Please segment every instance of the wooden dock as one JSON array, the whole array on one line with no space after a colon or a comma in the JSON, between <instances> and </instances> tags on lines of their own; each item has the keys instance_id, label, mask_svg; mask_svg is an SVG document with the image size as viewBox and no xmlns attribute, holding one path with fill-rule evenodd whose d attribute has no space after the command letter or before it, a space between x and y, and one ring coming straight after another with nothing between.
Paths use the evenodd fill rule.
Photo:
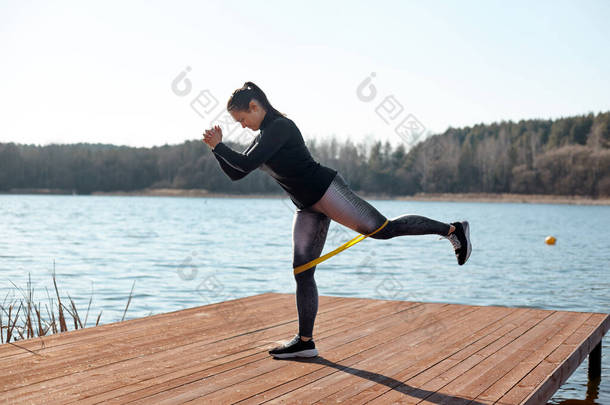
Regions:
<instances>
[{"instance_id":1,"label":"wooden dock","mask_svg":"<svg viewBox=\"0 0 610 405\"><path fill-rule=\"evenodd\" d=\"M320 355L316 358L276 360L266 352L280 341L291 339L298 329L294 294L267 293L234 300L136 319L1 345L0 404L98 404L167 404L190 403L221 404L238 402L242 404L269 403L426 404L544 404L591 352L591 374L599 373L602 337L609 330L610 318L607 314L486 306L478 306L321 296L314 336Z\"/></svg>"}]
</instances>

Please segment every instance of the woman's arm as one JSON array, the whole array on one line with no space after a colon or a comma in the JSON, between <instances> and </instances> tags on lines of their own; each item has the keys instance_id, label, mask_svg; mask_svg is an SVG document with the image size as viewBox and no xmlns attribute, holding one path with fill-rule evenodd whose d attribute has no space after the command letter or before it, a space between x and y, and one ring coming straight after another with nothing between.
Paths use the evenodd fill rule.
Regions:
<instances>
[{"instance_id":1,"label":"woman's arm","mask_svg":"<svg viewBox=\"0 0 610 405\"><path fill-rule=\"evenodd\" d=\"M230 165L222 158L218 154L212 153L219 163L221 168L230 179L234 181L239 180L249 174L241 170L235 168ZM215 126L212 130L206 130L204 133L204 139L201 140L208 145L213 152L215 148L212 143L214 137L220 138L216 142L216 146L222 139L222 134L221 130L219 126ZM245 153L252 148L256 140L253 140L243 153Z\"/></svg>"},{"instance_id":2,"label":"woman's arm","mask_svg":"<svg viewBox=\"0 0 610 405\"><path fill-rule=\"evenodd\" d=\"M229 164L219 155L214 152L218 146L218 143L212 151L215 157L218 161L222 169L233 181L238 180L246 176L248 172L235 168ZM258 135L242 153L243 154L247 154L254 146L258 139Z\"/></svg>"},{"instance_id":3,"label":"woman's arm","mask_svg":"<svg viewBox=\"0 0 610 405\"><path fill-rule=\"evenodd\" d=\"M217 159L219 163L221 168L230 179L234 181L238 180L246 176L248 173L238 170L234 168L224 161L219 155L215 154L214 155L216 159Z\"/></svg>"},{"instance_id":4,"label":"woman's arm","mask_svg":"<svg viewBox=\"0 0 610 405\"><path fill-rule=\"evenodd\" d=\"M245 173L249 173L264 163L280 149L289 137L287 133L290 129L286 120L276 120L266 129L261 133L244 153L240 153L233 150L221 142L216 145L213 150L214 154L220 156L227 163L234 168Z\"/></svg>"}]
</instances>

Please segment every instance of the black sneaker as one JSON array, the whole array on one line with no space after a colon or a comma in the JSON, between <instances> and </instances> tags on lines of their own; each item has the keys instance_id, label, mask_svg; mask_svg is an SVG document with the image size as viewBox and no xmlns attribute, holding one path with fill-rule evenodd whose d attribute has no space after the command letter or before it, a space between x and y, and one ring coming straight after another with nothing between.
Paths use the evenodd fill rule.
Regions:
<instances>
[{"instance_id":1,"label":"black sneaker","mask_svg":"<svg viewBox=\"0 0 610 405\"><path fill-rule=\"evenodd\" d=\"M318 355L318 352L316 348L313 339L307 341L303 341L300 339L300 335L297 334L291 341L275 348L269 351L269 354L277 358L304 357L313 357Z\"/></svg>"},{"instance_id":2,"label":"black sneaker","mask_svg":"<svg viewBox=\"0 0 610 405\"><path fill-rule=\"evenodd\" d=\"M461 222L454 222L450 224L455 227L455 231L449 235L443 237L449 240L452 244L454 248L455 253L459 265L463 265L468 259L471 253L472 248L470 239L469 230L469 224L466 220Z\"/></svg>"}]
</instances>

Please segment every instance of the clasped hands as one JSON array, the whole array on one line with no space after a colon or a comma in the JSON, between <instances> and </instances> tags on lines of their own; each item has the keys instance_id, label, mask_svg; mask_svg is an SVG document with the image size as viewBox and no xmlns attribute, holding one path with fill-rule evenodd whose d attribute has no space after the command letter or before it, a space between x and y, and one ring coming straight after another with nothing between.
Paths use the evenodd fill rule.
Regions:
<instances>
[{"instance_id":1,"label":"clasped hands","mask_svg":"<svg viewBox=\"0 0 610 405\"><path fill-rule=\"evenodd\" d=\"M205 130L202 141L208 145L211 149L215 149L216 145L222 141L222 129L217 125L209 129Z\"/></svg>"}]
</instances>

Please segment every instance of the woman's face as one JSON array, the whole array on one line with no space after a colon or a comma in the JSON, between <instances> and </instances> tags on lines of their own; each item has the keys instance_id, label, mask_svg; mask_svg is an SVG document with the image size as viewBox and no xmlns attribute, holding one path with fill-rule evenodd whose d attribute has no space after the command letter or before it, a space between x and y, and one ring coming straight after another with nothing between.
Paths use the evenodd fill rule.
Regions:
<instances>
[{"instance_id":1,"label":"woman's face","mask_svg":"<svg viewBox=\"0 0 610 405\"><path fill-rule=\"evenodd\" d=\"M252 100L249 104L249 109L245 111L236 111L234 110L230 111L231 116L235 119L235 121L241 124L243 128L248 128L254 131L259 129L261 123L265 115L265 111L256 100Z\"/></svg>"}]
</instances>

